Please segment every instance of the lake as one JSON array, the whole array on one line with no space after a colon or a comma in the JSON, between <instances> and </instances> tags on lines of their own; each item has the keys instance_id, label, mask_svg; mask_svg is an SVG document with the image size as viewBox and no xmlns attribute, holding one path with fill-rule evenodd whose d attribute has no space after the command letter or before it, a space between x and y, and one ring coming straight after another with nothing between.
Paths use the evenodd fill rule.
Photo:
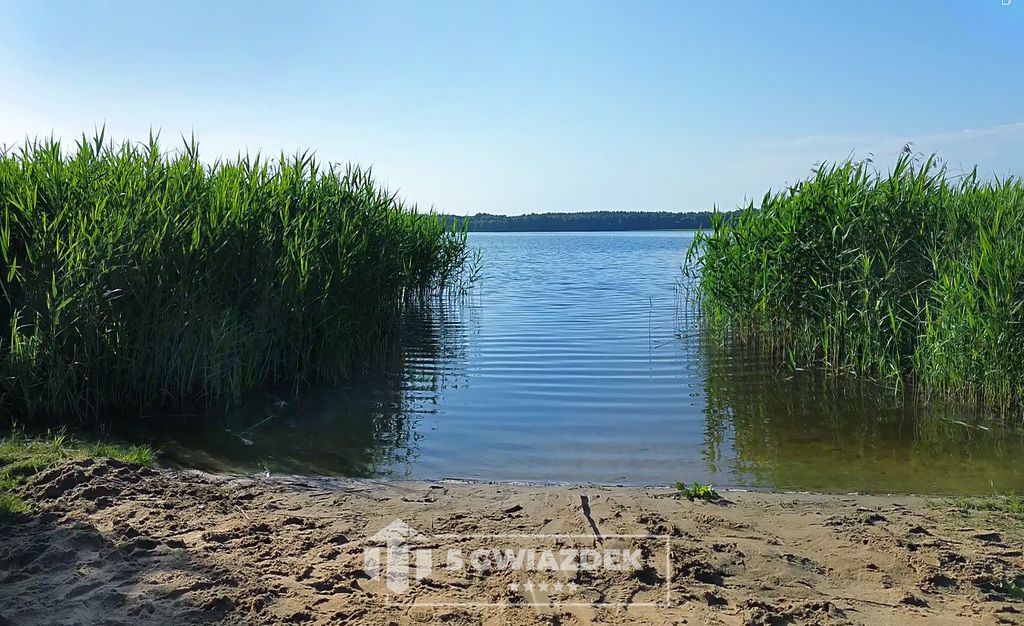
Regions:
<instances>
[{"instance_id":1,"label":"lake","mask_svg":"<svg viewBox=\"0 0 1024 626\"><path fill-rule=\"evenodd\" d=\"M920 403L865 381L829 379L814 371L794 371L756 356L700 339L689 311L681 265L694 234L688 232L642 232L634 233L470 233L470 245L482 251L483 276L467 296L411 306L403 321L399 346L347 385L306 390L298 395L262 393L230 411L147 431L144 419L133 433L157 444L171 464L221 471L259 471L391 478L658 485L697 481L723 486L804 490L973 494L1024 490L1024 437L1020 431L995 428L970 410Z\"/></svg>"}]
</instances>

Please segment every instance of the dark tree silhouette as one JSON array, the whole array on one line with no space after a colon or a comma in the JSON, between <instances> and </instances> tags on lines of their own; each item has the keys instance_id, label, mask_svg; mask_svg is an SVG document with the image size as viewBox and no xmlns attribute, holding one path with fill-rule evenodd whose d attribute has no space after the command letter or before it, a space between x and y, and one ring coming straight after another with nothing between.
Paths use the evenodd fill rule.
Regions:
<instances>
[{"instance_id":1,"label":"dark tree silhouette","mask_svg":"<svg viewBox=\"0 0 1024 626\"><path fill-rule=\"evenodd\" d=\"M596 211L571 213L539 213L513 216L497 215L481 213L469 217L469 231L515 232L576 231L611 231L693 229L710 227L713 211L693 212ZM448 216L449 223L468 219L460 216Z\"/></svg>"}]
</instances>

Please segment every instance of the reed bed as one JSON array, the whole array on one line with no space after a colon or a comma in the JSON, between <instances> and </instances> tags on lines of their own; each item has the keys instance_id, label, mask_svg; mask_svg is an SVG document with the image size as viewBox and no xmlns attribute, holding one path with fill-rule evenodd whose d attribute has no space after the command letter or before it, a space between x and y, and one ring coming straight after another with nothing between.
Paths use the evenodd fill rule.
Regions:
<instances>
[{"instance_id":1,"label":"reed bed","mask_svg":"<svg viewBox=\"0 0 1024 626\"><path fill-rule=\"evenodd\" d=\"M755 346L795 366L814 365L836 372L879 378L897 388L910 386L924 397L940 396L991 408L1005 415L1019 415L1024 388L1024 186L1020 179L981 181L976 171L954 178L936 158L915 158L906 150L887 174L873 172L870 163L850 161L821 167L809 178L779 193L767 193L758 208L751 204L729 219L717 218L710 229L699 234L688 257L688 270L699 276L696 289L703 327L731 341Z\"/></svg>"},{"instance_id":2,"label":"reed bed","mask_svg":"<svg viewBox=\"0 0 1024 626\"><path fill-rule=\"evenodd\" d=\"M375 183L369 171L357 167L321 166L310 153L270 160L256 155L204 164L194 138L172 153L162 152L156 138L140 144L106 142L102 133L66 152L57 140L32 141L0 152L0 252L0 410L21 419L45 416L86 418L148 411L185 402L229 403L263 383L301 383L345 377L387 341L400 308L412 298L444 292L458 280L467 255L464 230L449 228L442 217L420 213Z\"/></svg>"}]
</instances>

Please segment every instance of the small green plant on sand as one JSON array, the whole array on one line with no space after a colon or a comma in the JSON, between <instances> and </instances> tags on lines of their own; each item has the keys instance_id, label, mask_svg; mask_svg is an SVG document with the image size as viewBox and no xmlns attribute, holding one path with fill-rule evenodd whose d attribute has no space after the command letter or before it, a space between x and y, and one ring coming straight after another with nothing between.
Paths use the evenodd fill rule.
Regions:
<instances>
[{"instance_id":1,"label":"small green plant on sand","mask_svg":"<svg viewBox=\"0 0 1024 626\"><path fill-rule=\"evenodd\" d=\"M712 485L704 485L694 482L689 488L683 482L676 482L675 487L678 495L684 496L691 501L699 500L706 501L716 501L722 498L719 494Z\"/></svg>"},{"instance_id":2,"label":"small green plant on sand","mask_svg":"<svg viewBox=\"0 0 1024 626\"><path fill-rule=\"evenodd\" d=\"M43 435L30 435L16 428L0 437L0 523L7 521L16 513L28 511L29 507L16 492L34 476L66 460L89 458L112 458L136 465L151 465L155 460L155 450L145 445L123 445L107 441L81 441L61 430L48 432Z\"/></svg>"},{"instance_id":3,"label":"small green plant on sand","mask_svg":"<svg viewBox=\"0 0 1024 626\"><path fill-rule=\"evenodd\" d=\"M992 590L1008 598L1016 600L1024 600L1024 576L1017 576L1013 578L1003 577L995 580L992 585Z\"/></svg>"}]
</instances>

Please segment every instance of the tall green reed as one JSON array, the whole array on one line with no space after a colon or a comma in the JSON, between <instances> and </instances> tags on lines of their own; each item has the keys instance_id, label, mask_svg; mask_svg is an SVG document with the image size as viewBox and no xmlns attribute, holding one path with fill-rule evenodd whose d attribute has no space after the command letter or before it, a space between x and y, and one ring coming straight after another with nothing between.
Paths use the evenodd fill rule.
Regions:
<instances>
[{"instance_id":1,"label":"tall green reed","mask_svg":"<svg viewBox=\"0 0 1024 626\"><path fill-rule=\"evenodd\" d=\"M732 341L754 345L794 364L815 364L833 371L875 377L898 387L909 384L926 396L936 395L994 408L1003 413L1016 412L1024 395L1024 184L1017 178L981 182L976 171L955 178L934 158L914 159L906 149L886 176L873 172L869 163L849 161L820 167L811 177L781 192L766 194L758 208L752 203L730 219L717 218L710 230L699 234L688 256L688 270L698 275L697 296L704 326Z\"/></svg>"},{"instance_id":2,"label":"tall green reed","mask_svg":"<svg viewBox=\"0 0 1024 626\"><path fill-rule=\"evenodd\" d=\"M444 291L459 279L467 254L464 230L449 228L441 217L420 213L375 183L368 170L319 164L311 153L273 159L250 155L205 164L194 138L173 154L162 152L155 137L141 144L106 142L101 132L67 152L57 140L30 141L0 153L0 329L0 410L15 416L92 417L106 412L129 413L187 402L230 402L259 384L342 378L386 340L401 306L410 299Z\"/></svg>"}]
</instances>

